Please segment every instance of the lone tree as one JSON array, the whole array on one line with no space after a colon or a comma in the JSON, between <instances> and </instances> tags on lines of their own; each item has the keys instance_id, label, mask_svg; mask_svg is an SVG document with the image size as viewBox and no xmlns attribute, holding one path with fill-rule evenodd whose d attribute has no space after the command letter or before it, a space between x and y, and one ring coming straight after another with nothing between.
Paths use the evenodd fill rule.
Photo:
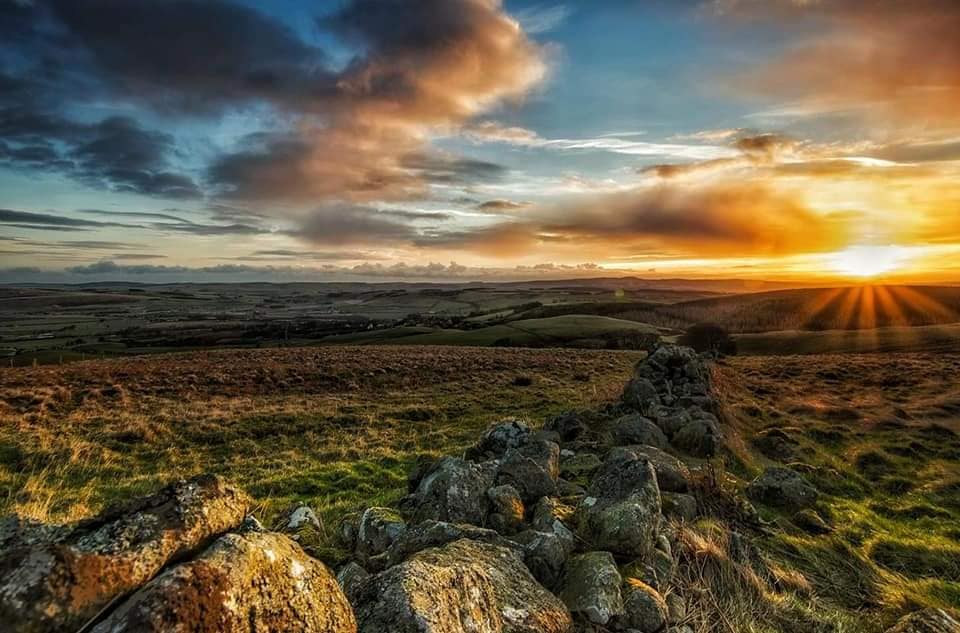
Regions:
<instances>
[{"instance_id":1,"label":"lone tree","mask_svg":"<svg viewBox=\"0 0 960 633\"><path fill-rule=\"evenodd\" d=\"M735 355L737 351L737 344L726 329L714 323L700 323L692 326L678 339L678 343L692 348L699 353L710 353L717 356L722 355Z\"/></svg>"}]
</instances>

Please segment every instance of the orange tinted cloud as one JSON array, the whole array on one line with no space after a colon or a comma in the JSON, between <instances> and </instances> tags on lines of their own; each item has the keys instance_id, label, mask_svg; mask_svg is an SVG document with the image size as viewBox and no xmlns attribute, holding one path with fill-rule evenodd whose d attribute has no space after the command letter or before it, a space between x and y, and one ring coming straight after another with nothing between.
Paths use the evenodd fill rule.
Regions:
<instances>
[{"instance_id":1,"label":"orange tinted cloud","mask_svg":"<svg viewBox=\"0 0 960 633\"><path fill-rule=\"evenodd\" d=\"M824 26L804 42L761 68L751 70L738 84L747 91L787 99L812 112L842 109L862 109L899 127L920 130L960 129L960 3L953 0L827 0L808 2L764 0L725 1L717 4L727 13L739 16L760 16L788 20L802 15L821 20Z\"/></svg>"}]
</instances>

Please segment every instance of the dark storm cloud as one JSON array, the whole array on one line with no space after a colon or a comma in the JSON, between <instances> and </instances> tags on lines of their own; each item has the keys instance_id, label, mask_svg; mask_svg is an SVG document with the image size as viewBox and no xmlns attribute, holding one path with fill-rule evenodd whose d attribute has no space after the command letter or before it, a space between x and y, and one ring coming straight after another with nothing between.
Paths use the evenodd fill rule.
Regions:
<instances>
[{"instance_id":1,"label":"dark storm cloud","mask_svg":"<svg viewBox=\"0 0 960 633\"><path fill-rule=\"evenodd\" d=\"M68 217L49 214L26 212L7 209L0 209L0 224L8 224L16 226L43 227L58 227L62 229L105 227L139 228L135 225L109 222L101 222Z\"/></svg>"},{"instance_id":2,"label":"dark storm cloud","mask_svg":"<svg viewBox=\"0 0 960 633\"><path fill-rule=\"evenodd\" d=\"M316 209L302 220L298 228L292 234L310 243L328 245L394 243L410 241L416 237L417 232L407 224L395 221L388 215L367 207L338 204L330 204Z\"/></svg>"}]
</instances>

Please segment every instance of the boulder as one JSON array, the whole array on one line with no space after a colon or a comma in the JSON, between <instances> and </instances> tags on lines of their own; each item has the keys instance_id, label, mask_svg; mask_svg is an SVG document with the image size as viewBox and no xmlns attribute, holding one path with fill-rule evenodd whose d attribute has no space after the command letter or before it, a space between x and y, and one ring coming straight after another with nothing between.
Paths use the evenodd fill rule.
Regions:
<instances>
[{"instance_id":1,"label":"boulder","mask_svg":"<svg viewBox=\"0 0 960 633\"><path fill-rule=\"evenodd\" d=\"M623 596L623 615L617 619L618 628L645 633L658 633L664 630L668 622L669 612L666 601L654 588L636 579L627 579L624 584L622 592Z\"/></svg>"},{"instance_id":2,"label":"boulder","mask_svg":"<svg viewBox=\"0 0 960 633\"><path fill-rule=\"evenodd\" d=\"M716 427L706 420L702 419L695 419L688 422L673 434L671 441L676 448L694 457L708 458L715 455L720 443L719 434Z\"/></svg>"},{"instance_id":3,"label":"boulder","mask_svg":"<svg viewBox=\"0 0 960 633\"><path fill-rule=\"evenodd\" d=\"M560 596L572 614L580 616L592 623L602 626L623 614L623 601L621 591L622 580L613 557L608 551L594 551L573 556L568 561L561 585Z\"/></svg>"},{"instance_id":4,"label":"boulder","mask_svg":"<svg viewBox=\"0 0 960 633\"><path fill-rule=\"evenodd\" d=\"M21 535L17 546L5 549L0 554L0 619L11 633L76 631L118 596L134 591L174 560L182 559L200 550L221 534L241 524L249 505L247 496L214 476L206 475L171 485L159 492L67 529L51 533L52 539L33 542Z\"/></svg>"},{"instance_id":5,"label":"boulder","mask_svg":"<svg viewBox=\"0 0 960 633\"><path fill-rule=\"evenodd\" d=\"M495 472L492 462L479 464L453 457L445 457L437 462L431 471L422 478L416 490L410 498L414 524L427 520L435 520L480 525L486 516L488 508L487 490L492 486Z\"/></svg>"},{"instance_id":6,"label":"boulder","mask_svg":"<svg viewBox=\"0 0 960 633\"><path fill-rule=\"evenodd\" d=\"M645 377L636 376L629 381L625 387L621 398L625 405L630 408L637 411L644 412L648 411L652 407L660 404L661 400L658 394L658 390L651 380Z\"/></svg>"},{"instance_id":7,"label":"boulder","mask_svg":"<svg viewBox=\"0 0 960 633\"><path fill-rule=\"evenodd\" d=\"M693 521L698 516L698 504L696 498L691 495L679 493L670 493L666 492L661 494L662 511L665 516L686 521Z\"/></svg>"},{"instance_id":8,"label":"boulder","mask_svg":"<svg viewBox=\"0 0 960 633\"><path fill-rule=\"evenodd\" d=\"M351 604L355 601L363 585L371 576L365 569L355 562L351 561L344 565L336 575L336 579L344 594Z\"/></svg>"},{"instance_id":9,"label":"boulder","mask_svg":"<svg viewBox=\"0 0 960 633\"><path fill-rule=\"evenodd\" d=\"M495 545L469 540L459 540L441 547L421 551L406 561L375 576L367 582L355 605L359 629L363 633L565 633L572 630L571 617L563 603L534 579L516 552Z\"/></svg>"},{"instance_id":10,"label":"boulder","mask_svg":"<svg viewBox=\"0 0 960 633\"><path fill-rule=\"evenodd\" d=\"M960 633L960 623L955 614L951 614L942 609L928 608L905 616L893 627L886 633Z\"/></svg>"},{"instance_id":11,"label":"boulder","mask_svg":"<svg viewBox=\"0 0 960 633\"><path fill-rule=\"evenodd\" d=\"M574 539L572 533L561 526L560 529L548 531L527 530L516 535L513 539L524 546L524 560L526 565L538 582L550 589L555 589L559 582L566 561L574 549Z\"/></svg>"},{"instance_id":12,"label":"boulder","mask_svg":"<svg viewBox=\"0 0 960 633\"><path fill-rule=\"evenodd\" d=\"M680 460L664 451L651 446L628 446L613 449L607 454L607 459L620 458L629 455L641 459L647 459L653 466L657 476L658 486L661 491L687 493L689 469Z\"/></svg>"},{"instance_id":13,"label":"boulder","mask_svg":"<svg viewBox=\"0 0 960 633\"><path fill-rule=\"evenodd\" d=\"M568 481L587 480L599 469L602 464L601 460L595 453L579 452L560 460L560 475Z\"/></svg>"},{"instance_id":14,"label":"boulder","mask_svg":"<svg viewBox=\"0 0 960 633\"><path fill-rule=\"evenodd\" d=\"M513 486L505 484L498 486L494 486L487 491L487 495L490 501L490 513L487 519L487 526L504 535L511 535L523 529L525 508L518 491Z\"/></svg>"},{"instance_id":15,"label":"boulder","mask_svg":"<svg viewBox=\"0 0 960 633\"><path fill-rule=\"evenodd\" d=\"M499 458L509 449L519 448L530 440L531 430L525 421L511 419L496 423L488 427L476 444L467 451L466 458L478 461Z\"/></svg>"},{"instance_id":16,"label":"boulder","mask_svg":"<svg viewBox=\"0 0 960 633\"><path fill-rule=\"evenodd\" d=\"M241 534L228 534L219 539L198 558L167 570L144 586L92 629L93 633L189 631L199 633L251 633L270 630L291 630L336 633L356 632L356 624L352 610L333 575L323 564L309 556L289 537L276 533L248 532Z\"/></svg>"},{"instance_id":17,"label":"boulder","mask_svg":"<svg viewBox=\"0 0 960 633\"><path fill-rule=\"evenodd\" d=\"M668 446L668 439L660 428L652 421L638 414L631 414L622 417L614 422L612 432L614 444L619 446L628 445L644 445L662 449Z\"/></svg>"},{"instance_id":18,"label":"boulder","mask_svg":"<svg viewBox=\"0 0 960 633\"><path fill-rule=\"evenodd\" d=\"M545 423L544 430L555 432L559 435L559 439L563 442L568 442L576 440L585 432L587 428L582 416L578 413L574 411L567 411L556 416Z\"/></svg>"},{"instance_id":19,"label":"boulder","mask_svg":"<svg viewBox=\"0 0 960 633\"><path fill-rule=\"evenodd\" d=\"M362 514L358 525L356 541L356 553L361 562L367 561L371 558L382 554L387 551L406 528L406 524L396 511L388 508L378 507L372 507L365 510Z\"/></svg>"},{"instance_id":20,"label":"boulder","mask_svg":"<svg viewBox=\"0 0 960 633\"><path fill-rule=\"evenodd\" d=\"M788 468L776 467L769 467L746 487L747 496L753 501L767 505L789 510L797 511L814 505L818 499L819 493L802 475Z\"/></svg>"},{"instance_id":21,"label":"boulder","mask_svg":"<svg viewBox=\"0 0 960 633\"><path fill-rule=\"evenodd\" d=\"M552 496L556 494L556 483L559 476L559 445L545 441L531 441L519 448L512 448L507 450L497 472L496 483L512 485L520 494L521 499L526 503L534 502L542 496Z\"/></svg>"},{"instance_id":22,"label":"boulder","mask_svg":"<svg viewBox=\"0 0 960 633\"><path fill-rule=\"evenodd\" d=\"M416 525L408 527L394 542L384 556L384 569L400 563L416 553L426 549L445 545L458 540L466 539L495 544L499 546L522 551L522 546L502 536L496 531L467 524L457 524L428 520Z\"/></svg>"},{"instance_id":23,"label":"boulder","mask_svg":"<svg viewBox=\"0 0 960 633\"><path fill-rule=\"evenodd\" d=\"M595 477L577 511L577 527L579 536L594 547L629 557L644 557L653 546L659 528L661 516L661 500L654 470L649 461L629 457L625 459L608 459Z\"/></svg>"}]
</instances>

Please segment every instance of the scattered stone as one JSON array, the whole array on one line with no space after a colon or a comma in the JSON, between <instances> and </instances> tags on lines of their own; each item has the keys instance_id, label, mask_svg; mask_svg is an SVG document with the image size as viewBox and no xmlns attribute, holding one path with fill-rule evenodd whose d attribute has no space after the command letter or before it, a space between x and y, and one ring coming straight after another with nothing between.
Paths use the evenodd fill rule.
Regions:
<instances>
[{"instance_id":1,"label":"scattered stone","mask_svg":"<svg viewBox=\"0 0 960 633\"><path fill-rule=\"evenodd\" d=\"M908 615L902 618L893 628L889 629L887 633L960 633L960 622L955 615L941 609L929 608Z\"/></svg>"},{"instance_id":2,"label":"scattered stone","mask_svg":"<svg viewBox=\"0 0 960 633\"><path fill-rule=\"evenodd\" d=\"M413 522L418 523L427 520L434 520L481 525L487 513L488 503L486 492L493 484L494 472L488 463L478 464L454 457L445 457L439 461L429 473L423 477L412 497L411 502L414 507Z\"/></svg>"},{"instance_id":3,"label":"scattered stone","mask_svg":"<svg viewBox=\"0 0 960 633\"><path fill-rule=\"evenodd\" d=\"M719 435L715 427L707 421L702 419L694 419L686 424L674 433L672 440L673 445L677 448L692 456L706 458L714 456L719 446Z\"/></svg>"},{"instance_id":4,"label":"scattered stone","mask_svg":"<svg viewBox=\"0 0 960 633\"><path fill-rule=\"evenodd\" d=\"M523 529L525 508L518 491L513 486L506 484L490 488L487 492L491 507L487 520L487 525L501 534L506 535L512 535Z\"/></svg>"},{"instance_id":5,"label":"scattered stone","mask_svg":"<svg viewBox=\"0 0 960 633\"><path fill-rule=\"evenodd\" d=\"M626 385L622 396L622 400L628 407L641 412L646 412L652 407L661 403L657 388L649 379L642 377L634 377Z\"/></svg>"},{"instance_id":6,"label":"scattered stone","mask_svg":"<svg viewBox=\"0 0 960 633\"><path fill-rule=\"evenodd\" d=\"M459 540L442 547L425 550L367 581L355 605L359 629L363 633L568 633L572 627L570 615L562 602L534 579L516 552L494 545L468 540Z\"/></svg>"},{"instance_id":7,"label":"scattered stone","mask_svg":"<svg viewBox=\"0 0 960 633\"><path fill-rule=\"evenodd\" d=\"M643 445L663 449L668 445L668 439L660 428L652 421L638 414L631 414L619 418L614 424L612 432L614 443L618 445Z\"/></svg>"},{"instance_id":8,"label":"scattered stone","mask_svg":"<svg viewBox=\"0 0 960 633\"><path fill-rule=\"evenodd\" d=\"M796 450L798 446L798 442L790 435L783 430L778 428L770 428L758 432L751 440L751 444L757 448L759 452L771 459L784 462L790 461L796 458Z\"/></svg>"},{"instance_id":9,"label":"scattered stone","mask_svg":"<svg viewBox=\"0 0 960 633\"><path fill-rule=\"evenodd\" d=\"M528 530L515 535L514 540L524 546L524 560L528 568L539 583L550 589L556 589L561 577L565 562L574 549L574 539L572 533L561 525L559 530L547 531Z\"/></svg>"},{"instance_id":10,"label":"scattered stone","mask_svg":"<svg viewBox=\"0 0 960 633\"><path fill-rule=\"evenodd\" d=\"M21 535L19 546L0 551L0 619L11 633L41 631L49 632L76 631L116 597L137 589L172 561L198 551L219 535L240 525L247 513L249 501L246 495L214 476L205 475L168 486L160 492L76 525L68 530L54 531L54 540L31 542Z\"/></svg>"},{"instance_id":11,"label":"scattered stone","mask_svg":"<svg viewBox=\"0 0 960 633\"><path fill-rule=\"evenodd\" d=\"M586 425L581 415L574 411L567 411L549 420L544 426L544 430L556 432L559 436L560 441L565 442L573 441L579 438L586 430Z\"/></svg>"},{"instance_id":12,"label":"scattered stone","mask_svg":"<svg viewBox=\"0 0 960 633\"><path fill-rule=\"evenodd\" d=\"M295 622L297 630L337 633L356 632L356 624L351 607L332 574L322 563L310 557L290 538L277 533L249 533L224 535L198 558L169 569L143 587L94 628L92 633L142 633L187 630L199 633L253 633L270 630L289 630Z\"/></svg>"},{"instance_id":13,"label":"scattered stone","mask_svg":"<svg viewBox=\"0 0 960 633\"><path fill-rule=\"evenodd\" d=\"M618 618L618 624L623 628L637 631L641 633L658 633L666 627L669 616L669 612L667 604L663 597L652 587L636 579L627 579L624 584L623 591L623 606L624 614Z\"/></svg>"},{"instance_id":14,"label":"scattered stone","mask_svg":"<svg viewBox=\"0 0 960 633\"><path fill-rule=\"evenodd\" d=\"M317 516L311 508L304 504L298 505L290 512L285 521L284 530L288 532L295 533L305 526L309 526L317 530L321 530L321 525Z\"/></svg>"},{"instance_id":15,"label":"scattered stone","mask_svg":"<svg viewBox=\"0 0 960 633\"><path fill-rule=\"evenodd\" d=\"M586 618L589 622L600 625L605 625L613 618L623 614L623 601L621 591L621 577L611 553L603 551L595 551L576 555L570 558L563 578L560 596L572 613Z\"/></svg>"},{"instance_id":16,"label":"scattered stone","mask_svg":"<svg viewBox=\"0 0 960 633\"><path fill-rule=\"evenodd\" d=\"M560 465L560 474L564 479L586 481L601 467L602 463L601 459L594 453L580 452L561 460Z\"/></svg>"},{"instance_id":17,"label":"scattered stone","mask_svg":"<svg viewBox=\"0 0 960 633\"><path fill-rule=\"evenodd\" d=\"M662 511L665 516L690 522L697 518L698 511L698 505L696 499L692 495L677 493L661 493L661 497Z\"/></svg>"},{"instance_id":18,"label":"scattered stone","mask_svg":"<svg viewBox=\"0 0 960 633\"><path fill-rule=\"evenodd\" d=\"M655 473L651 464L646 460L627 457L623 459L608 459L595 477L577 512L578 534L587 542L598 548L628 557L643 557L652 549L660 523L661 501Z\"/></svg>"},{"instance_id":19,"label":"scattered stone","mask_svg":"<svg viewBox=\"0 0 960 633\"><path fill-rule=\"evenodd\" d=\"M788 510L798 510L812 506L818 500L818 491L798 473L790 469L779 467L771 467L749 484L746 489L747 496L753 501Z\"/></svg>"},{"instance_id":20,"label":"scattered stone","mask_svg":"<svg viewBox=\"0 0 960 633\"><path fill-rule=\"evenodd\" d=\"M466 524L457 524L428 520L421 523L407 528L396 540L387 551L385 555L385 568L391 567L404 561L414 554L426 549L445 545L458 540L466 539L495 544L502 547L511 548L521 551L522 547L502 536L494 530Z\"/></svg>"},{"instance_id":21,"label":"scattered stone","mask_svg":"<svg viewBox=\"0 0 960 633\"><path fill-rule=\"evenodd\" d=\"M512 419L503 421L492 425L486 430L477 443L467 451L467 458L476 461L482 461L502 457L507 450L519 448L530 440L531 430L525 421Z\"/></svg>"},{"instance_id":22,"label":"scattered stone","mask_svg":"<svg viewBox=\"0 0 960 633\"><path fill-rule=\"evenodd\" d=\"M396 511L388 508L378 507L372 507L365 510L361 516L358 527L356 542L356 553L361 562L368 561L373 557L384 554L403 532L406 528L406 524Z\"/></svg>"},{"instance_id":23,"label":"scattered stone","mask_svg":"<svg viewBox=\"0 0 960 633\"><path fill-rule=\"evenodd\" d=\"M355 602L363 585L372 575L355 562L350 561L340 569L336 576L336 580L350 603Z\"/></svg>"},{"instance_id":24,"label":"scattered stone","mask_svg":"<svg viewBox=\"0 0 960 633\"><path fill-rule=\"evenodd\" d=\"M556 483L559 476L559 447L556 443L541 441L532 441L519 448L512 448L507 450L497 472L496 480L498 484L507 484L513 486L520 494L521 499L525 502L534 502L541 497L556 495Z\"/></svg>"}]
</instances>

